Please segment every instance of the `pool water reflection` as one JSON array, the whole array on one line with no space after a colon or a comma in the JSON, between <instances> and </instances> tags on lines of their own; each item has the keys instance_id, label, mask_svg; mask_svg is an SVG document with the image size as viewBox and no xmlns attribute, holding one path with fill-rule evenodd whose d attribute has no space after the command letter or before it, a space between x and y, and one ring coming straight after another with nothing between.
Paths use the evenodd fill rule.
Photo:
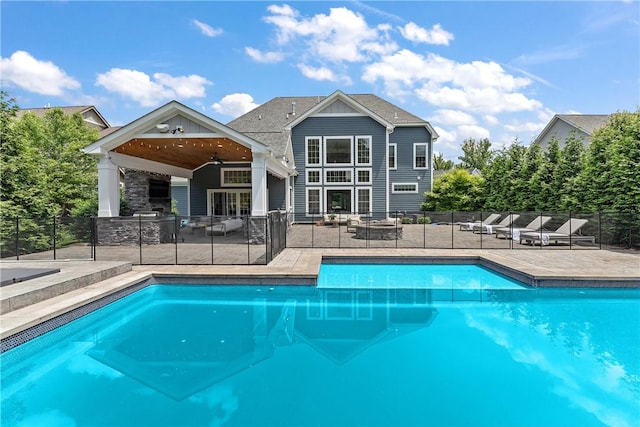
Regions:
<instances>
[{"instance_id":1,"label":"pool water reflection","mask_svg":"<svg viewBox=\"0 0 640 427\"><path fill-rule=\"evenodd\" d=\"M2 355L2 426L109 425L341 426L514 425L636 425L640 417L640 369L637 351L640 346L640 294L635 291L485 289L482 301L462 301L442 298L437 289L276 287L179 285L153 285Z\"/></svg>"}]
</instances>

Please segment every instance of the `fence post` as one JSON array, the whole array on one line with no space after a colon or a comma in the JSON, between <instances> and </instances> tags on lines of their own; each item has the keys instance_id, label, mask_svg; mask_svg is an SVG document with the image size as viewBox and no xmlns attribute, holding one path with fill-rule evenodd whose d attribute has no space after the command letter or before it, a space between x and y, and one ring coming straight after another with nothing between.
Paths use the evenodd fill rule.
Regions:
<instances>
[{"instance_id":1,"label":"fence post","mask_svg":"<svg viewBox=\"0 0 640 427\"><path fill-rule=\"evenodd\" d=\"M141 227L142 221L142 216L140 215L138 216L139 222L139 264L142 265L142 231Z\"/></svg>"},{"instance_id":2,"label":"fence post","mask_svg":"<svg viewBox=\"0 0 640 427\"><path fill-rule=\"evenodd\" d=\"M15 246L16 256L16 260L19 260L19 217L16 217L15 219L16 221L15 226L16 224L15 231Z\"/></svg>"},{"instance_id":3,"label":"fence post","mask_svg":"<svg viewBox=\"0 0 640 427\"><path fill-rule=\"evenodd\" d=\"M92 257L94 261L96 261L96 257L97 235L97 218L95 217L90 217L91 236L92 252Z\"/></svg>"},{"instance_id":4,"label":"fence post","mask_svg":"<svg viewBox=\"0 0 640 427\"><path fill-rule=\"evenodd\" d=\"M600 209L598 212L598 235L599 249L602 249L602 212ZM630 242L631 238L631 234L629 237L629 247L631 247Z\"/></svg>"},{"instance_id":5,"label":"fence post","mask_svg":"<svg viewBox=\"0 0 640 427\"><path fill-rule=\"evenodd\" d=\"M56 219L54 215L53 220L53 230L52 228L53 236L53 259L56 260L56 248L57 244L56 233Z\"/></svg>"}]
</instances>

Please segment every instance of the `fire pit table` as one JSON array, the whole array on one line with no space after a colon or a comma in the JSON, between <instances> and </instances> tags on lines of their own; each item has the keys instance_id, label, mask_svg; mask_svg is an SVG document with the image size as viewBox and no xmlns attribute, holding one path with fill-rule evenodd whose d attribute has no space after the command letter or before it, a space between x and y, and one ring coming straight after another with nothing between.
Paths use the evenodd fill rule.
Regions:
<instances>
[{"instance_id":1,"label":"fire pit table","mask_svg":"<svg viewBox=\"0 0 640 427\"><path fill-rule=\"evenodd\" d=\"M354 238L358 239L381 240L393 240L402 238L403 229L402 225L391 222L373 222L369 223L357 224L355 227L355 234Z\"/></svg>"}]
</instances>

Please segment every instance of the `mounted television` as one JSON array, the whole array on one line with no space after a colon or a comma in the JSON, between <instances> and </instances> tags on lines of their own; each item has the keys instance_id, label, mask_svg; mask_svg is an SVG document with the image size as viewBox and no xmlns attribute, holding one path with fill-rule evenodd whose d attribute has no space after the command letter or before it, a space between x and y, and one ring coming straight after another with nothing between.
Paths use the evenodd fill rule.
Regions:
<instances>
[{"instance_id":1,"label":"mounted television","mask_svg":"<svg viewBox=\"0 0 640 427\"><path fill-rule=\"evenodd\" d=\"M170 199L171 195L170 190L170 182L166 181L153 179L149 179L149 199Z\"/></svg>"}]
</instances>

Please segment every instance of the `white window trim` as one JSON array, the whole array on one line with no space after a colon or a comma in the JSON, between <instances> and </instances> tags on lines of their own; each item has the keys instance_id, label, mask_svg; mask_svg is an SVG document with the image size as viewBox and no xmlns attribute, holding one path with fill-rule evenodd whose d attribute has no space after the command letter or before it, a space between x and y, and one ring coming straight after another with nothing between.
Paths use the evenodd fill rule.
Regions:
<instances>
[{"instance_id":1,"label":"white window trim","mask_svg":"<svg viewBox=\"0 0 640 427\"><path fill-rule=\"evenodd\" d=\"M323 210L324 202L324 192L322 191L322 187L305 187L305 215L308 217L317 217L322 214ZM309 191L318 191L319 197L319 213L313 213L313 214L309 212Z\"/></svg>"},{"instance_id":2,"label":"white window trim","mask_svg":"<svg viewBox=\"0 0 640 427\"><path fill-rule=\"evenodd\" d=\"M372 187L357 187L355 190L355 194L356 202L354 208L354 212L361 215L365 215L366 216L371 215L372 211L372 206L373 202L372 197ZM368 191L369 195L369 211L365 213L363 212L359 212L359 193L361 190Z\"/></svg>"},{"instance_id":3,"label":"white window trim","mask_svg":"<svg viewBox=\"0 0 640 427\"><path fill-rule=\"evenodd\" d=\"M389 143L389 148L393 147L394 149L394 166L392 167L388 167L390 171L391 170L397 170L398 158L398 156L397 143ZM389 163L388 159L387 158L387 167ZM414 158L415 160L415 155Z\"/></svg>"},{"instance_id":4,"label":"white window trim","mask_svg":"<svg viewBox=\"0 0 640 427\"><path fill-rule=\"evenodd\" d=\"M250 183L225 183L224 179L225 172L232 171L242 171L249 172L249 177L251 178L251 168L220 168L220 186L225 188L230 187L243 187L245 188L253 186L250 178Z\"/></svg>"},{"instance_id":5,"label":"white window trim","mask_svg":"<svg viewBox=\"0 0 640 427\"><path fill-rule=\"evenodd\" d=\"M354 162L354 140L353 136L325 136L322 140L321 154L325 154L322 158L324 166L334 167L338 167L353 166ZM332 140L335 139L346 139L350 140L350 161L347 163L328 163L326 157L327 153L326 146L328 140Z\"/></svg>"},{"instance_id":6,"label":"white window trim","mask_svg":"<svg viewBox=\"0 0 640 427\"><path fill-rule=\"evenodd\" d=\"M305 166L309 166L313 167L314 166L318 167L322 166L323 160L323 138L320 136L306 136L305 139ZM319 154L318 159L319 159L318 163L308 163L308 146L309 140L314 140L312 139L317 139L319 143Z\"/></svg>"},{"instance_id":7,"label":"white window trim","mask_svg":"<svg viewBox=\"0 0 640 427\"><path fill-rule=\"evenodd\" d=\"M326 206L326 202L329 200L328 197L327 192L329 191L340 190L349 190L350 192L351 198L350 203L352 212L354 209L354 200L355 194L354 194L356 189L352 186L327 187L325 185L324 190L324 195L323 193L325 203L324 210L326 212L331 212L331 210L330 206Z\"/></svg>"},{"instance_id":8,"label":"white window trim","mask_svg":"<svg viewBox=\"0 0 640 427\"><path fill-rule=\"evenodd\" d=\"M372 156L373 154L372 149L373 143L371 135L356 135L354 142L354 154L353 156L356 166L372 166ZM358 139L368 139L369 143L369 162L361 163L358 160Z\"/></svg>"},{"instance_id":9,"label":"white window trim","mask_svg":"<svg viewBox=\"0 0 640 427\"><path fill-rule=\"evenodd\" d=\"M329 186L334 186L338 185L338 186L342 185L343 186L347 184L353 184L354 180L354 170L351 168L331 168L327 169L324 169L323 179L324 183L324 185ZM337 171L345 171L350 172L351 177L350 181L336 182L330 182L327 178L327 174L330 172L334 172Z\"/></svg>"},{"instance_id":10,"label":"white window trim","mask_svg":"<svg viewBox=\"0 0 640 427\"><path fill-rule=\"evenodd\" d=\"M355 168L354 178L356 185L371 185L372 183L372 168ZM359 177L358 172L361 171L368 171L369 173L369 180L370 181L364 182L359 181Z\"/></svg>"},{"instance_id":11,"label":"white window trim","mask_svg":"<svg viewBox=\"0 0 640 427\"><path fill-rule=\"evenodd\" d=\"M418 191L419 186L417 182L399 182L395 183L396 182L392 183L392 194L416 194L420 191ZM406 185L415 186L415 191L396 191L396 186L400 186L401 185Z\"/></svg>"},{"instance_id":12,"label":"white window trim","mask_svg":"<svg viewBox=\"0 0 640 427\"><path fill-rule=\"evenodd\" d=\"M322 185L323 179L323 169L319 168L309 168L305 170L305 184L309 186ZM317 182L313 182L309 180L309 172L313 172L318 172L319 176L319 181Z\"/></svg>"},{"instance_id":13,"label":"white window trim","mask_svg":"<svg viewBox=\"0 0 640 427\"><path fill-rule=\"evenodd\" d=\"M429 166L429 146L427 142L421 142L419 143L414 143L413 146L413 169L418 170L427 170ZM416 148L419 146L425 146L425 156L426 166L424 167L417 167L416 164Z\"/></svg>"}]
</instances>

